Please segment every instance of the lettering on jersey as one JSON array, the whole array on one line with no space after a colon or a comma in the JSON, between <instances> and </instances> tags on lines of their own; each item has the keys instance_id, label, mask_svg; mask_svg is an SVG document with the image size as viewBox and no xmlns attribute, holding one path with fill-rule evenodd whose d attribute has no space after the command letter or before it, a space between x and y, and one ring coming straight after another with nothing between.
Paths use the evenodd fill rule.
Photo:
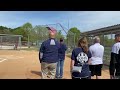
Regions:
<instances>
[{"instance_id":1,"label":"lettering on jersey","mask_svg":"<svg viewBox=\"0 0 120 90\"><path fill-rule=\"evenodd\" d=\"M82 52L80 53L79 53L77 57L77 61L82 64L86 63L88 61L88 57L86 53Z\"/></svg>"}]
</instances>

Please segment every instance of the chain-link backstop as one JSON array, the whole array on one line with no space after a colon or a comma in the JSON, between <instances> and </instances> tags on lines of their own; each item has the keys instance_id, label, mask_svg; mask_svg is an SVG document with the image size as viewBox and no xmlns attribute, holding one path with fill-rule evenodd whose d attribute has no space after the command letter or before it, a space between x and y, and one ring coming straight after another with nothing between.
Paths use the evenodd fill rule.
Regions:
<instances>
[{"instance_id":1,"label":"chain-link backstop","mask_svg":"<svg viewBox=\"0 0 120 90\"><path fill-rule=\"evenodd\" d=\"M15 35L5 34L0 34L0 49L20 49L21 47L21 37L23 36L19 35Z\"/></svg>"},{"instance_id":2,"label":"chain-link backstop","mask_svg":"<svg viewBox=\"0 0 120 90\"><path fill-rule=\"evenodd\" d=\"M68 29L59 23L55 24L51 24L43 25L36 25L33 29L35 32L37 36L35 37L37 38L36 41L33 42L37 44L35 45L39 48L42 42L49 38L48 29L45 27L52 27L56 29L57 31L56 40L57 38L58 42L61 37L65 40L64 41L68 48L67 52L71 52L75 46L75 37L74 33L70 32L68 34ZM32 38L32 37L33 36L29 37Z\"/></svg>"}]
</instances>

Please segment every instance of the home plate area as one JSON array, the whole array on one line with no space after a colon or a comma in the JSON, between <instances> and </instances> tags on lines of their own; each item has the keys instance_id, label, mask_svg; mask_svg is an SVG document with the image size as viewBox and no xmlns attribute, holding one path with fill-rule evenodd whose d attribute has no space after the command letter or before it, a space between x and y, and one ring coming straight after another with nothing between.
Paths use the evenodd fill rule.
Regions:
<instances>
[{"instance_id":1,"label":"home plate area","mask_svg":"<svg viewBox=\"0 0 120 90\"><path fill-rule=\"evenodd\" d=\"M15 59L25 58L23 57L12 55L0 55L0 62L2 62L8 60L17 60Z\"/></svg>"}]
</instances>

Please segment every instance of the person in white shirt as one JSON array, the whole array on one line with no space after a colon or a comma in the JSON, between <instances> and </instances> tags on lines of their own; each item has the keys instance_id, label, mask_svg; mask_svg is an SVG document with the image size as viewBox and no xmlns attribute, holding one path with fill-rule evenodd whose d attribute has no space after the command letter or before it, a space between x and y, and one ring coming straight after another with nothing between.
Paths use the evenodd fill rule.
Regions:
<instances>
[{"instance_id":1,"label":"person in white shirt","mask_svg":"<svg viewBox=\"0 0 120 90\"><path fill-rule=\"evenodd\" d=\"M101 79L101 73L103 62L104 48L100 43L100 39L97 35L94 40L94 44L89 47L89 51L90 51L92 55L91 60L91 65L89 66L90 68L92 78L95 74L96 75L96 79Z\"/></svg>"},{"instance_id":2,"label":"person in white shirt","mask_svg":"<svg viewBox=\"0 0 120 90\"><path fill-rule=\"evenodd\" d=\"M115 43L112 47L111 55L109 68L110 78L111 79L120 79L120 35L118 32L115 36Z\"/></svg>"}]
</instances>

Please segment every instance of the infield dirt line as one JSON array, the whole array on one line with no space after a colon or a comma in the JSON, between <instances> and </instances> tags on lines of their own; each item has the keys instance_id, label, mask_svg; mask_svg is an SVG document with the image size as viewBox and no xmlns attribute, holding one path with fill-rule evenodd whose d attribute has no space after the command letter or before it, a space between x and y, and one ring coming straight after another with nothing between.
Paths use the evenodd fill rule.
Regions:
<instances>
[{"instance_id":1,"label":"infield dirt line","mask_svg":"<svg viewBox=\"0 0 120 90\"><path fill-rule=\"evenodd\" d=\"M2 59L0 62L6 61L8 59Z\"/></svg>"}]
</instances>

